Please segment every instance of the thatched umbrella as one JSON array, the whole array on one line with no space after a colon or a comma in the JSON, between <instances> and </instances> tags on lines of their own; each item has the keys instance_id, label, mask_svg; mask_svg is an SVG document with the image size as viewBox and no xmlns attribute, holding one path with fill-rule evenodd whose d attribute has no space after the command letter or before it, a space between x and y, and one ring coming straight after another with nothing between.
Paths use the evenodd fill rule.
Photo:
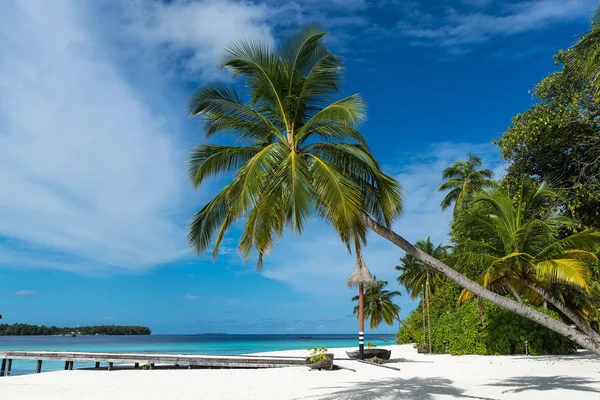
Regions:
<instances>
[{"instance_id":1,"label":"thatched umbrella","mask_svg":"<svg viewBox=\"0 0 600 400\"><path fill-rule=\"evenodd\" d=\"M359 287L359 311L358 315L359 325L359 359L364 360L364 285L375 285L376 281L367 267L362 257L360 246L356 246L357 264L350 278L348 279L347 284L350 287Z\"/></svg>"}]
</instances>

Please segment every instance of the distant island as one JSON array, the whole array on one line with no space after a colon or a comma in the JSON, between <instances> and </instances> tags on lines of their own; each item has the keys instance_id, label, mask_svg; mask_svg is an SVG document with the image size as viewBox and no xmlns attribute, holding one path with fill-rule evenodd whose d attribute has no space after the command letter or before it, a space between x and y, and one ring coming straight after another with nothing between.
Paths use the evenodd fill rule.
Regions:
<instances>
[{"instance_id":1,"label":"distant island","mask_svg":"<svg viewBox=\"0 0 600 400\"><path fill-rule=\"evenodd\" d=\"M114 325L94 326L66 327L47 326L43 325L42 326L17 323L12 325L6 324L0 324L0 336L49 336L53 335L60 336L111 335L150 335L151 331L149 327L139 326L118 326Z\"/></svg>"}]
</instances>

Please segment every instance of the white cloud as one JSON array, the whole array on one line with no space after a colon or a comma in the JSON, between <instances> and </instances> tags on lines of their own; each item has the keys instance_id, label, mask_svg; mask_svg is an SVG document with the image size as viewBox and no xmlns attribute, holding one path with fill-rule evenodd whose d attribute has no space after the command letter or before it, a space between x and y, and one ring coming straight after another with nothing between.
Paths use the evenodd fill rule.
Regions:
<instances>
[{"instance_id":1,"label":"white cloud","mask_svg":"<svg viewBox=\"0 0 600 400\"><path fill-rule=\"evenodd\" d=\"M186 119L183 104L169 104L164 99L188 90L160 71L145 68L146 57L153 48L159 55L166 45L174 58L188 54L194 68L213 68L217 63L217 50L235 38L270 34L262 20L263 6L228 1L127 3L129 25L124 30L119 13L126 10L117 2L101 9L96 3L71 0L49 2L32 0L0 2L0 183L0 236L9 239L0 245L0 265L25 266L90 272L102 270L140 270L172 261L188 253L185 237L185 226L189 215L180 213L183 199L190 194L184 175L184 161L190 146L179 141L181 127ZM140 59L124 52L140 48Z\"/></svg>"},{"instance_id":2,"label":"white cloud","mask_svg":"<svg viewBox=\"0 0 600 400\"><path fill-rule=\"evenodd\" d=\"M29 297L36 296L37 294L37 292L30 290L20 290L12 294L13 296L22 297Z\"/></svg>"},{"instance_id":3,"label":"white cloud","mask_svg":"<svg viewBox=\"0 0 600 400\"><path fill-rule=\"evenodd\" d=\"M223 50L234 41L241 39L260 39L268 43L273 43L271 32L270 17L273 12L272 8L264 4L223 0L192 1L178 0L170 2L154 0L143 2L135 2L124 8L129 17L128 31L140 43L150 46L156 58L156 50L162 55L168 55L166 59L168 63L180 62L189 70L202 73L206 76L214 76L218 65L223 55Z\"/></svg>"},{"instance_id":4,"label":"white cloud","mask_svg":"<svg viewBox=\"0 0 600 400\"><path fill-rule=\"evenodd\" d=\"M412 14L417 18L409 18L398 25L399 32L404 35L422 40L425 45L435 44L452 49L461 46L483 43L498 37L511 36L531 31L542 30L552 25L564 24L569 22L590 20L596 5L589 1L576 2L561 0L539 0L514 3L503 3L487 12L481 10L473 11L459 11L453 8L448 8L443 18L436 18L432 15L421 11L417 8ZM477 0L469 0L470 5L484 6L489 2Z\"/></svg>"},{"instance_id":5,"label":"white cloud","mask_svg":"<svg viewBox=\"0 0 600 400\"><path fill-rule=\"evenodd\" d=\"M200 296L192 295L188 294L184 296L184 299L187 300L199 300L200 298Z\"/></svg>"}]
</instances>

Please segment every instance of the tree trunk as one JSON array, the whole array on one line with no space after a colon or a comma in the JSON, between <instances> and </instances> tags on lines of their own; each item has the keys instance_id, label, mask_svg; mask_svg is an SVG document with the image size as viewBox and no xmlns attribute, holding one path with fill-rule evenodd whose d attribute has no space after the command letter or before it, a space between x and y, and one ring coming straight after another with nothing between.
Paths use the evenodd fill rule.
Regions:
<instances>
[{"instance_id":1,"label":"tree trunk","mask_svg":"<svg viewBox=\"0 0 600 400\"><path fill-rule=\"evenodd\" d=\"M565 304L555 297L547 290L530 281L524 281L525 285L540 295L545 301L549 302L553 305L568 318L587 335L600 342L600 335L594 331L584 318L583 318L574 311L567 307Z\"/></svg>"},{"instance_id":2,"label":"tree trunk","mask_svg":"<svg viewBox=\"0 0 600 400\"><path fill-rule=\"evenodd\" d=\"M594 339L543 313L486 289L445 264L422 251L417 248L396 233L375 221L367 214L363 212L361 218L365 225L373 231L402 249L408 254L414 257L437 271L462 287L470 291L476 295L498 306L506 309L540 324L557 333L568 338L582 347L600 356L600 341Z\"/></svg>"}]
</instances>

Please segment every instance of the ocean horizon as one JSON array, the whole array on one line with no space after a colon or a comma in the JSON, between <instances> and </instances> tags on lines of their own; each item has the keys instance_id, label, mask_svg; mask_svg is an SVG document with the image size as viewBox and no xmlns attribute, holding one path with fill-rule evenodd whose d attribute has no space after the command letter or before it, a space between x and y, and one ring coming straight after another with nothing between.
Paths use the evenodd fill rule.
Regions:
<instances>
[{"instance_id":1,"label":"ocean horizon","mask_svg":"<svg viewBox=\"0 0 600 400\"><path fill-rule=\"evenodd\" d=\"M174 354L243 354L283 350L306 349L310 347L319 347L334 348L358 346L358 334L237 334L215 333L200 333L198 334L165 334L113 336L106 335L72 336L0 336L0 350L41 350L97 352L167 353ZM33 374L35 370L35 361L13 360L13 375ZM379 346L395 343L394 334L366 334L364 339ZM65 362L53 361L43 361L43 372L62 370ZM75 363L76 368L92 367L93 363ZM390 342L385 342L382 337Z\"/></svg>"}]
</instances>

